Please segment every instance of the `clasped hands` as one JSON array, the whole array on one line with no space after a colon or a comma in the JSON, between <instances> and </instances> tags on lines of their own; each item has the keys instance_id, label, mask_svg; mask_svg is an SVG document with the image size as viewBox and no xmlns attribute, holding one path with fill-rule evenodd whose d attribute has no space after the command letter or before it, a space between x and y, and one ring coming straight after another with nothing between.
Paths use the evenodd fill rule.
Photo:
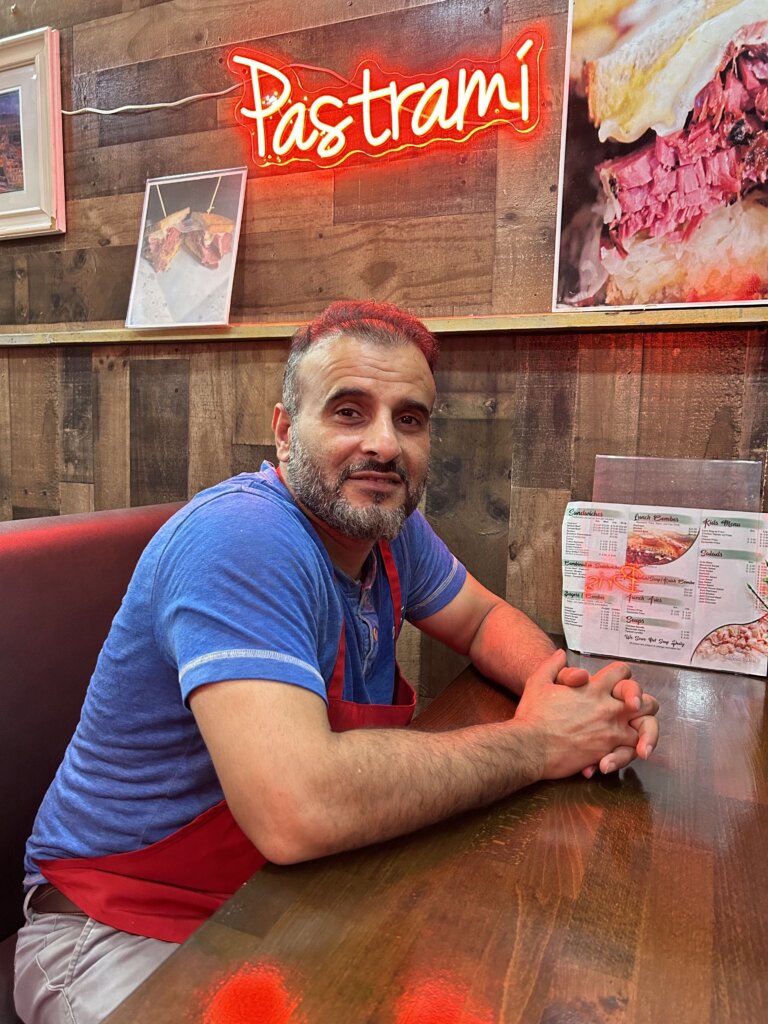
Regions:
<instances>
[{"instance_id":1,"label":"clasped hands","mask_svg":"<svg viewBox=\"0 0 768 1024\"><path fill-rule=\"evenodd\" d=\"M586 669L566 666L566 652L559 649L542 663L527 682L519 710L527 717L527 705L539 721L549 720L552 735L565 739L564 733L570 733L572 743L582 745L587 757L595 756L595 762L572 768L590 779L598 770L608 773L627 767L636 757L648 759L658 742L659 726L656 717L659 707L658 701L643 690L640 684L633 679L630 667L622 662L612 662L591 675ZM581 695L588 700L560 701L552 689L552 683L578 691L587 686ZM572 761L575 752L571 746L570 755L565 756L564 761ZM601 755L596 752L607 748L607 752ZM618 742L611 750L610 742ZM618 708L613 701L623 705Z\"/></svg>"}]
</instances>

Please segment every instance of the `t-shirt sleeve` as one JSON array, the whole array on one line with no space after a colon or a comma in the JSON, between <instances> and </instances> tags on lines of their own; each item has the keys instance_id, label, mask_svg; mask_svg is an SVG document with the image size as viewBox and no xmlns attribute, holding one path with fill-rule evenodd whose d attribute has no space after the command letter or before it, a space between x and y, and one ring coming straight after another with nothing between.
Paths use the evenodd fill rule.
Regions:
<instances>
[{"instance_id":1,"label":"t-shirt sleeve","mask_svg":"<svg viewBox=\"0 0 768 1024\"><path fill-rule=\"evenodd\" d=\"M156 639L168 658L177 666L184 701L197 686L232 679L264 679L301 686L327 698L319 652L330 634L340 629L340 617L336 625L324 588L323 557L305 530L277 505L249 494L236 493L220 496L192 511L171 537L159 560L152 595Z\"/></svg>"},{"instance_id":2,"label":"t-shirt sleeve","mask_svg":"<svg viewBox=\"0 0 768 1024\"><path fill-rule=\"evenodd\" d=\"M400 536L393 544L400 546L407 571L407 590L403 592L405 618L414 621L423 619L441 610L459 593L466 579L467 570L435 533L421 513L416 511L409 518Z\"/></svg>"}]
</instances>

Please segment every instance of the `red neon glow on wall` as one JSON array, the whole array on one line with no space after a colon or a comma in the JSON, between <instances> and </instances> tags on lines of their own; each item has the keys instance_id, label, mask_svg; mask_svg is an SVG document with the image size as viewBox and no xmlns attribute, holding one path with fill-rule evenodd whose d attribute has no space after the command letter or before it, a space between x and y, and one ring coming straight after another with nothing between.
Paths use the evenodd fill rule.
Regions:
<instances>
[{"instance_id":1,"label":"red neon glow on wall","mask_svg":"<svg viewBox=\"0 0 768 1024\"><path fill-rule=\"evenodd\" d=\"M461 60L438 72L418 76L386 71L373 59L361 62L350 80L333 71L304 64L287 63L238 46L227 56L230 70L244 79L244 92L236 107L236 118L250 136L253 162L262 169L291 165L333 168L352 158L377 158L411 148L421 148L438 143L463 143L493 126L508 126L522 136L533 132L540 119L540 59L545 45L541 33L533 29L520 35L504 54L495 61Z\"/></svg>"}]
</instances>

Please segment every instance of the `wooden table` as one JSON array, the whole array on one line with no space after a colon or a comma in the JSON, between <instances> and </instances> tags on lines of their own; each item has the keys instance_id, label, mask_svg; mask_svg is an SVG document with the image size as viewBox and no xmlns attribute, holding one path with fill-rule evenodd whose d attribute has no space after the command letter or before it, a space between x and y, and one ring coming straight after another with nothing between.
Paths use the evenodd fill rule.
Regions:
<instances>
[{"instance_id":1,"label":"wooden table","mask_svg":"<svg viewBox=\"0 0 768 1024\"><path fill-rule=\"evenodd\" d=\"M613 776L538 784L486 810L465 815L396 841L302 865L264 868L109 1018L109 1024L202 1022L206 1024L480 1024L764 1024L768 1019L768 752L765 680L647 665L635 671L662 703L663 740L653 758ZM514 705L469 669L419 718L419 728L437 728L509 717ZM571 656L571 664L597 665L599 660Z\"/></svg>"}]
</instances>

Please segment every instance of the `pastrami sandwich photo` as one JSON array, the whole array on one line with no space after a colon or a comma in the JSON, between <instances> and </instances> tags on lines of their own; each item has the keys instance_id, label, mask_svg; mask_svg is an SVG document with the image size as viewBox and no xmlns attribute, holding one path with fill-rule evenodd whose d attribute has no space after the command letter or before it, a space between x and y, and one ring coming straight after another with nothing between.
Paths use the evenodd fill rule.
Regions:
<instances>
[{"instance_id":1,"label":"pastrami sandwich photo","mask_svg":"<svg viewBox=\"0 0 768 1024\"><path fill-rule=\"evenodd\" d=\"M764 0L686 0L672 5L651 0L630 3L577 0L574 5L568 116L563 164L559 255L555 286L555 308L768 301L768 3Z\"/></svg>"},{"instance_id":2,"label":"pastrami sandwich photo","mask_svg":"<svg viewBox=\"0 0 768 1024\"><path fill-rule=\"evenodd\" d=\"M181 248L183 231L183 223L189 214L191 208L187 207L171 213L149 227L146 233L142 249L142 257L150 263L155 272L165 272Z\"/></svg>"},{"instance_id":3,"label":"pastrami sandwich photo","mask_svg":"<svg viewBox=\"0 0 768 1024\"><path fill-rule=\"evenodd\" d=\"M213 269L217 269L223 257L232 250L235 225L233 221L227 217L211 213L194 212L187 219L184 226L183 244L203 266Z\"/></svg>"},{"instance_id":4,"label":"pastrami sandwich photo","mask_svg":"<svg viewBox=\"0 0 768 1024\"><path fill-rule=\"evenodd\" d=\"M127 328L146 329L180 326L227 325L236 268L236 256L247 182L247 168L243 166L147 179L131 289L125 323Z\"/></svg>"}]
</instances>

